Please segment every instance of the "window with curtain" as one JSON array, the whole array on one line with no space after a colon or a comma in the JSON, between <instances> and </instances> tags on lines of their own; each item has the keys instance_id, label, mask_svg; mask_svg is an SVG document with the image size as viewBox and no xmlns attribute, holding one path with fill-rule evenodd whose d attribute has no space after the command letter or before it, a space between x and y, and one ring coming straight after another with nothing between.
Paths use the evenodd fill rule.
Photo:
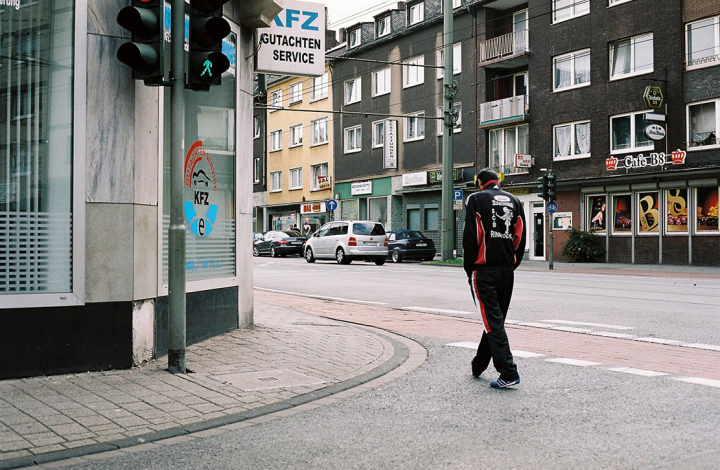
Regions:
<instances>
[{"instance_id":1,"label":"window with curtain","mask_svg":"<svg viewBox=\"0 0 720 470\"><path fill-rule=\"evenodd\" d=\"M688 148L706 148L720 145L720 141L718 138L720 131L720 125L717 112L719 100L715 100L707 102L688 105L687 111L688 117Z\"/></svg>"},{"instance_id":2,"label":"window with curtain","mask_svg":"<svg viewBox=\"0 0 720 470\"><path fill-rule=\"evenodd\" d=\"M270 173L271 187L271 192L277 192L282 191L282 171L279 171Z\"/></svg>"},{"instance_id":3,"label":"window with curtain","mask_svg":"<svg viewBox=\"0 0 720 470\"><path fill-rule=\"evenodd\" d=\"M425 133L425 126L424 111L416 114L404 117L404 126L405 130L404 139L405 142L424 139Z\"/></svg>"},{"instance_id":4,"label":"window with curtain","mask_svg":"<svg viewBox=\"0 0 720 470\"><path fill-rule=\"evenodd\" d=\"M350 104L358 102L361 100L361 78L356 78L349 80L345 81L345 105Z\"/></svg>"},{"instance_id":5,"label":"window with curtain","mask_svg":"<svg viewBox=\"0 0 720 470\"><path fill-rule=\"evenodd\" d=\"M457 133L461 132L462 128L462 102L454 102L453 104L458 113L458 118L453 128L453 133ZM436 120L437 124L437 135L442 136L444 132L444 120ZM437 111L437 116L443 116L443 108L438 106Z\"/></svg>"},{"instance_id":6,"label":"window with curtain","mask_svg":"<svg viewBox=\"0 0 720 470\"><path fill-rule=\"evenodd\" d=\"M384 141L384 120L379 121L372 122L372 144L373 148L383 147Z\"/></svg>"},{"instance_id":7,"label":"window with curtain","mask_svg":"<svg viewBox=\"0 0 720 470\"><path fill-rule=\"evenodd\" d=\"M361 30L362 29L358 28L353 30L349 33L348 47L351 48L357 47L360 45L361 41Z\"/></svg>"},{"instance_id":8,"label":"window with curtain","mask_svg":"<svg viewBox=\"0 0 720 470\"><path fill-rule=\"evenodd\" d=\"M407 60L404 64L403 69L403 87L406 88L424 83L424 61L424 55Z\"/></svg>"},{"instance_id":9,"label":"window with curtain","mask_svg":"<svg viewBox=\"0 0 720 470\"><path fill-rule=\"evenodd\" d=\"M254 168L253 175L254 183L258 183L260 182L261 172L261 159L259 158L255 158L254 161Z\"/></svg>"},{"instance_id":10,"label":"window with curtain","mask_svg":"<svg viewBox=\"0 0 720 470\"><path fill-rule=\"evenodd\" d=\"M555 126L554 131L554 160L589 157L590 155L590 121L570 123Z\"/></svg>"},{"instance_id":11,"label":"window with curtain","mask_svg":"<svg viewBox=\"0 0 720 470\"><path fill-rule=\"evenodd\" d=\"M0 191L0 294L67 293L72 291L73 169L73 91L74 43L73 39L74 1L57 0L53 2L21 2L21 8L6 6L0 13L0 109Z\"/></svg>"},{"instance_id":12,"label":"window with curtain","mask_svg":"<svg viewBox=\"0 0 720 470\"><path fill-rule=\"evenodd\" d=\"M322 76L311 78L312 91L312 95L311 100L315 101L329 97L328 96L328 74L326 71Z\"/></svg>"},{"instance_id":13,"label":"window with curtain","mask_svg":"<svg viewBox=\"0 0 720 470\"><path fill-rule=\"evenodd\" d=\"M715 65L720 65L720 17L716 16L691 23L686 25L686 66L689 67Z\"/></svg>"},{"instance_id":14,"label":"window with curtain","mask_svg":"<svg viewBox=\"0 0 720 470\"><path fill-rule=\"evenodd\" d=\"M303 141L302 139L303 129L303 125L298 125L290 127L290 138L289 147L294 147L301 146Z\"/></svg>"},{"instance_id":15,"label":"window with curtain","mask_svg":"<svg viewBox=\"0 0 720 470\"><path fill-rule=\"evenodd\" d=\"M553 12L553 21L558 22L563 21L584 15L589 13L589 0L553 0L552 6Z\"/></svg>"},{"instance_id":16,"label":"window with curtain","mask_svg":"<svg viewBox=\"0 0 720 470\"><path fill-rule=\"evenodd\" d=\"M644 130L651 122L646 120L644 116L648 111L640 111L642 112L615 116L611 116L611 152L616 153L631 152L639 150L650 149L654 148L654 142L645 136Z\"/></svg>"},{"instance_id":17,"label":"window with curtain","mask_svg":"<svg viewBox=\"0 0 720 470\"><path fill-rule=\"evenodd\" d=\"M462 72L462 43L457 43L453 45L453 75L458 74ZM437 52L437 65L444 67L444 48L440 48ZM444 68L438 68L436 73L438 79L444 78Z\"/></svg>"},{"instance_id":18,"label":"window with curtain","mask_svg":"<svg viewBox=\"0 0 720 470\"><path fill-rule=\"evenodd\" d=\"M590 85L590 49L586 49L555 57L553 60L554 66L554 90L560 90L582 86Z\"/></svg>"},{"instance_id":19,"label":"window with curtain","mask_svg":"<svg viewBox=\"0 0 720 470\"><path fill-rule=\"evenodd\" d=\"M615 42L610 44L610 78L613 79L645 73L652 72L654 67L653 34L646 34Z\"/></svg>"},{"instance_id":20,"label":"window with curtain","mask_svg":"<svg viewBox=\"0 0 720 470\"><path fill-rule=\"evenodd\" d=\"M271 92L270 95L269 105L274 108L277 108L282 107L282 89L278 89ZM270 109L270 112L274 112L279 110L278 109Z\"/></svg>"},{"instance_id":21,"label":"window with curtain","mask_svg":"<svg viewBox=\"0 0 720 470\"><path fill-rule=\"evenodd\" d=\"M297 82L289 85L289 104L291 105L296 104L302 102L302 82Z\"/></svg>"},{"instance_id":22,"label":"window with curtain","mask_svg":"<svg viewBox=\"0 0 720 470\"><path fill-rule=\"evenodd\" d=\"M322 164L311 165L311 187L314 192L320 189L318 178L322 176L326 177L329 175L328 170L328 163L320 163Z\"/></svg>"},{"instance_id":23,"label":"window with curtain","mask_svg":"<svg viewBox=\"0 0 720 470\"><path fill-rule=\"evenodd\" d=\"M270 151L278 151L282 149L282 130L279 130L271 132L270 136L271 138L271 142Z\"/></svg>"},{"instance_id":24,"label":"window with curtain","mask_svg":"<svg viewBox=\"0 0 720 470\"><path fill-rule=\"evenodd\" d=\"M390 93L391 79L391 71L390 67L372 73L373 87L373 96L378 96Z\"/></svg>"},{"instance_id":25,"label":"window with curtain","mask_svg":"<svg viewBox=\"0 0 720 470\"><path fill-rule=\"evenodd\" d=\"M323 118L311 121L312 132L312 136L311 145L318 145L323 144L328 142L328 135L327 131L328 123L328 117Z\"/></svg>"},{"instance_id":26,"label":"window with curtain","mask_svg":"<svg viewBox=\"0 0 720 470\"><path fill-rule=\"evenodd\" d=\"M413 25L422 22L424 19L424 3L420 2L410 6L409 9L409 25Z\"/></svg>"},{"instance_id":27,"label":"window with curtain","mask_svg":"<svg viewBox=\"0 0 720 470\"><path fill-rule=\"evenodd\" d=\"M302 176L302 167L290 169L290 190L297 189L302 189L303 185Z\"/></svg>"},{"instance_id":28,"label":"window with curtain","mask_svg":"<svg viewBox=\"0 0 720 470\"><path fill-rule=\"evenodd\" d=\"M494 129L489 132L489 147L488 151L490 167L496 171L508 174L516 173L527 170L515 167L515 155L518 153L528 153L529 147L529 125L524 125L511 127L500 129Z\"/></svg>"},{"instance_id":29,"label":"window with curtain","mask_svg":"<svg viewBox=\"0 0 720 470\"><path fill-rule=\"evenodd\" d=\"M385 16L377 20L376 27L376 34L378 38L388 35L390 32L390 16Z\"/></svg>"},{"instance_id":30,"label":"window with curtain","mask_svg":"<svg viewBox=\"0 0 720 470\"><path fill-rule=\"evenodd\" d=\"M362 130L361 126L356 126L344 129L345 145L345 153L352 153L361 151L362 143Z\"/></svg>"},{"instance_id":31,"label":"window with curtain","mask_svg":"<svg viewBox=\"0 0 720 470\"><path fill-rule=\"evenodd\" d=\"M387 207L388 201L386 197L380 198L369 198L369 220L376 221L384 225L387 221Z\"/></svg>"}]
</instances>

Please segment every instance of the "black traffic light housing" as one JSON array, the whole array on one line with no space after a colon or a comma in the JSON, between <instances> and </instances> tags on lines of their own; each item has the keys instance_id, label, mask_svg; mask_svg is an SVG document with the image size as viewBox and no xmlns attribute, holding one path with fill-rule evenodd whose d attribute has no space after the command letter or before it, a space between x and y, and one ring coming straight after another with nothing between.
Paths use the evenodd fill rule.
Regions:
<instances>
[{"instance_id":1,"label":"black traffic light housing","mask_svg":"<svg viewBox=\"0 0 720 470\"><path fill-rule=\"evenodd\" d=\"M117 55L118 60L132 68L134 79L143 80L146 85L158 86L163 84L164 80L163 27L163 0L133 0L131 5L120 10L117 16L117 24L132 33L131 42L124 43L118 48Z\"/></svg>"},{"instance_id":2,"label":"black traffic light housing","mask_svg":"<svg viewBox=\"0 0 720 470\"><path fill-rule=\"evenodd\" d=\"M556 196L556 176L554 172L549 172L546 177L547 177L547 195L549 201L554 201Z\"/></svg>"},{"instance_id":3,"label":"black traffic light housing","mask_svg":"<svg viewBox=\"0 0 720 470\"><path fill-rule=\"evenodd\" d=\"M211 85L221 85L221 75L230 67L230 61L222 52L222 41L231 31L229 23L222 16L223 5L230 0L190 0L189 52L188 56L187 77L186 83L188 88L201 91L209 91Z\"/></svg>"},{"instance_id":4,"label":"black traffic light housing","mask_svg":"<svg viewBox=\"0 0 720 470\"><path fill-rule=\"evenodd\" d=\"M538 191L537 194L540 195L543 200L547 201L549 200L548 187L548 176L547 174L537 179L539 183L537 187Z\"/></svg>"}]
</instances>

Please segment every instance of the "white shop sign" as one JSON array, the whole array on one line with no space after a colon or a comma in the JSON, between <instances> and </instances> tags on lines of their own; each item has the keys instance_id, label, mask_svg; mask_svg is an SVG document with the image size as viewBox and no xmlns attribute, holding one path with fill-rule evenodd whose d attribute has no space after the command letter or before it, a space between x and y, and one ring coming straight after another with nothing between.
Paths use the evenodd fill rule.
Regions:
<instances>
[{"instance_id":1,"label":"white shop sign","mask_svg":"<svg viewBox=\"0 0 720 470\"><path fill-rule=\"evenodd\" d=\"M414 173L402 174L402 186L410 186L427 185L427 172L416 172Z\"/></svg>"},{"instance_id":2,"label":"white shop sign","mask_svg":"<svg viewBox=\"0 0 720 470\"><path fill-rule=\"evenodd\" d=\"M397 120L393 120L387 119L384 124L384 169L397 169Z\"/></svg>"},{"instance_id":3,"label":"white shop sign","mask_svg":"<svg viewBox=\"0 0 720 470\"><path fill-rule=\"evenodd\" d=\"M365 182L359 182L351 184L351 195L355 196L356 195L361 195L372 194L372 181L367 181Z\"/></svg>"}]
</instances>

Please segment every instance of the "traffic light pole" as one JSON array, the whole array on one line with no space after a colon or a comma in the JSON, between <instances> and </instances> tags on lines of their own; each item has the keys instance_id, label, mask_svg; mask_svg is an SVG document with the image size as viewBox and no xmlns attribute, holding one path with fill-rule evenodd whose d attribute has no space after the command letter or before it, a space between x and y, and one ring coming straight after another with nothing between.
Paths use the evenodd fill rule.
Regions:
<instances>
[{"instance_id":1,"label":"traffic light pole","mask_svg":"<svg viewBox=\"0 0 720 470\"><path fill-rule=\"evenodd\" d=\"M176 0L171 11L171 143L170 166L170 195L169 260L168 275L169 297L168 332L169 337L168 350L168 370L172 373L186 373L186 273L185 269L186 247L186 229L183 211L184 122L185 110L185 54L184 49L185 27L185 14L184 1Z\"/></svg>"},{"instance_id":2,"label":"traffic light pole","mask_svg":"<svg viewBox=\"0 0 720 470\"><path fill-rule=\"evenodd\" d=\"M548 253L549 261L549 270L553 270L553 232L554 214L549 212L549 236L548 243L549 255Z\"/></svg>"},{"instance_id":3,"label":"traffic light pole","mask_svg":"<svg viewBox=\"0 0 720 470\"><path fill-rule=\"evenodd\" d=\"M456 92L456 88L453 84L453 9L452 0L444 0L444 20L443 43L444 68L443 87L444 91L443 108L444 113L442 146L443 154L443 171L441 201L442 219L441 230L441 260L446 261L454 258L453 253L455 245L455 215L453 205L453 169L454 165L453 144L453 137L454 119L452 119L453 98Z\"/></svg>"}]
</instances>

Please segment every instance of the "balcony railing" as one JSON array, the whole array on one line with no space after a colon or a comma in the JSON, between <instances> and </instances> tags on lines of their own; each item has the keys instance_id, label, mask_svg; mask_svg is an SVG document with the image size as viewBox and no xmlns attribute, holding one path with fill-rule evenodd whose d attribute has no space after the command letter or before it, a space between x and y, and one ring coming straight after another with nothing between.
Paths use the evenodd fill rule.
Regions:
<instances>
[{"instance_id":1,"label":"balcony railing","mask_svg":"<svg viewBox=\"0 0 720 470\"><path fill-rule=\"evenodd\" d=\"M480 115L480 120L481 124L486 124L524 118L527 113L527 106L528 102L527 95L523 95L484 103L481 104Z\"/></svg>"},{"instance_id":2,"label":"balcony railing","mask_svg":"<svg viewBox=\"0 0 720 470\"><path fill-rule=\"evenodd\" d=\"M481 64L488 62L519 55L528 51L528 30L524 29L490 39L480 44L480 54L479 59Z\"/></svg>"}]
</instances>

